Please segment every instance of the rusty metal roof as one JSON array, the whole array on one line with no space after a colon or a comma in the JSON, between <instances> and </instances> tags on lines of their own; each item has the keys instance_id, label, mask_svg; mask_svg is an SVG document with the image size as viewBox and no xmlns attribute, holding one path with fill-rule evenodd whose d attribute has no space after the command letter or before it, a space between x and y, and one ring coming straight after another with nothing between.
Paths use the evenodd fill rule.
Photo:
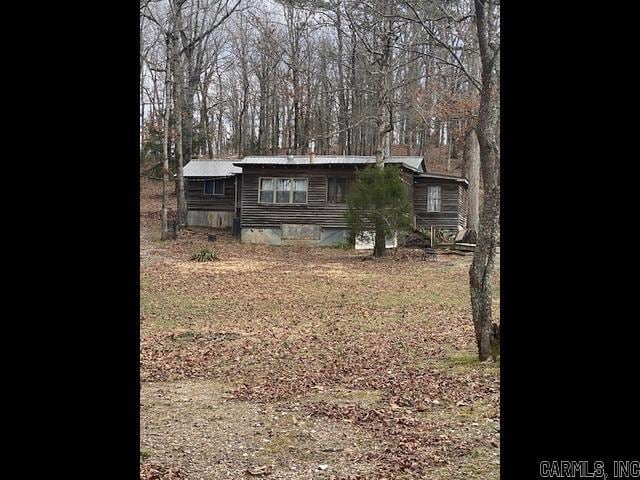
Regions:
<instances>
[{"instance_id":1,"label":"rusty metal roof","mask_svg":"<svg viewBox=\"0 0 640 480\"><path fill-rule=\"evenodd\" d=\"M435 173L421 173L417 175L416 174L415 178L433 178L438 179L449 180L459 182L468 185L467 179L458 176L450 175Z\"/></svg>"},{"instance_id":2,"label":"rusty metal roof","mask_svg":"<svg viewBox=\"0 0 640 480\"><path fill-rule=\"evenodd\" d=\"M291 157L283 156L249 156L239 161L234 162L235 165L311 165L346 165L369 164L374 164L376 160L375 156L354 156L316 155L311 162L310 155L296 155ZM408 168L417 172L423 172L423 157L413 156L392 156L386 162L396 164L401 164Z\"/></svg>"},{"instance_id":3,"label":"rusty metal roof","mask_svg":"<svg viewBox=\"0 0 640 480\"><path fill-rule=\"evenodd\" d=\"M228 177L233 176L242 172L242 168L235 166L234 161L224 160L198 160L194 159L185 165L183 171L184 177Z\"/></svg>"}]
</instances>

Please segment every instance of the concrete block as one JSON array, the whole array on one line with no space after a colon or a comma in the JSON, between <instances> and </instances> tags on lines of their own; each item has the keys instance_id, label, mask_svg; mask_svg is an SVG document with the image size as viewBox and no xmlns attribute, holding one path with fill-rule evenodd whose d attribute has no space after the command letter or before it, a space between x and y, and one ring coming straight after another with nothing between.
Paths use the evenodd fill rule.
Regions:
<instances>
[{"instance_id":1,"label":"concrete block","mask_svg":"<svg viewBox=\"0 0 640 480\"><path fill-rule=\"evenodd\" d=\"M347 240L348 235L346 229L333 229L323 228L321 233L321 237L319 243L320 246L332 246Z\"/></svg>"},{"instance_id":2,"label":"concrete block","mask_svg":"<svg viewBox=\"0 0 640 480\"><path fill-rule=\"evenodd\" d=\"M319 225L299 224L282 224L282 239L297 240L320 240L321 236L321 229Z\"/></svg>"},{"instance_id":3,"label":"concrete block","mask_svg":"<svg viewBox=\"0 0 640 480\"><path fill-rule=\"evenodd\" d=\"M271 229L249 228L241 228L241 242L251 244L278 245L282 245L281 233L281 229Z\"/></svg>"}]
</instances>

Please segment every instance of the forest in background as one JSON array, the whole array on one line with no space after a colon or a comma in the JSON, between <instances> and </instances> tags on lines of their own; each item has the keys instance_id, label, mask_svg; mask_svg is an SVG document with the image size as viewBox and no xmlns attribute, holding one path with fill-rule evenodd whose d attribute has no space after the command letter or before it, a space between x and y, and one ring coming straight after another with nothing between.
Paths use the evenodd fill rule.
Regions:
<instances>
[{"instance_id":1,"label":"forest in background","mask_svg":"<svg viewBox=\"0 0 640 480\"><path fill-rule=\"evenodd\" d=\"M241 157L251 155L307 154L310 140L314 140L316 154L374 155L377 146L381 102L389 114L390 152L396 155L422 155L452 171L462 158L465 136L478 116L481 69L472 1L386 1L317 0L287 1L253 0L165 0L141 2L141 151L143 162L162 162L165 123L170 165L175 169L179 137L185 162L192 158ZM176 127L177 110L182 118L181 133Z\"/></svg>"}]
</instances>

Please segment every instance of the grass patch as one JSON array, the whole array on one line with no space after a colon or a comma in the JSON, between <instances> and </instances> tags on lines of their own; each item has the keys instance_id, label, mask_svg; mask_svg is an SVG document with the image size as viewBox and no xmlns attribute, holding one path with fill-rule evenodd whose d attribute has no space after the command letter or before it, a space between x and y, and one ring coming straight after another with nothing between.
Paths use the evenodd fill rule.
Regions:
<instances>
[{"instance_id":1,"label":"grass patch","mask_svg":"<svg viewBox=\"0 0 640 480\"><path fill-rule=\"evenodd\" d=\"M399 307L418 306L425 307L430 305L437 306L451 306L459 308L467 308L469 305L469 291L466 285L461 286L460 283L442 284L435 284L431 287L421 288L408 288L400 290L377 292L374 288L370 294L358 294L347 296L348 303L367 304L382 308Z\"/></svg>"},{"instance_id":2,"label":"grass patch","mask_svg":"<svg viewBox=\"0 0 640 480\"><path fill-rule=\"evenodd\" d=\"M444 357L431 358L420 362L420 367L433 368L455 374L465 374L474 371L494 372L499 370L500 366L500 362L480 362L478 358L477 352L473 351L459 350L448 349Z\"/></svg>"},{"instance_id":3,"label":"grass patch","mask_svg":"<svg viewBox=\"0 0 640 480\"><path fill-rule=\"evenodd\" d=\"M430 472L430 477L434 480L498 480L500 476L499 456L493 456L491 451L484 449L474 449L471 454L462 457L444 467L439 467Z\"/></svg>"},{"instance_id":4,"label":"grass patch","mask_svg":"<svg viewBox=\"0 0 640 480\"><path fill-rule=\"evenodd\" d=\"M202 247L190 257L190 260L198 262L207 262L216 260L219 258L216 251L207 247Z\"/></svg>"},{"instance_id":5,"label":"grass patch","mask_svg":"<svg viewBox=\"0 0 640 480\"><path fill-rule=\"evenodd\" d=\"M273 460L273 457L277 457L288 456L294 448L294 443L297 443L295 436L293 433L287 431L275 434L270 440L269 442L264 445L262 450L259 451L259 457L265 460Z\"/></svg>"},{"instance_id":6,"label":"grass patch","mask_svg":"<svg viewBox=\"0 0 640 480\"><path fill-rule=\"evenodd\" d=\"M155 455L155 452L153 450L149 449L141 449L140 452L140 457L142 460L146 460L150 458Z\"/></svg>"},{"instance_id":7,"label":"grass patch","mask_svg":"<svg viewBox=\"0 0 640 480\"><path fill-rule=\"evenodd\" d=\"M199 322L207 322L216 317L224 318L224 313L228 308L230 299L215 299L200 297L194 297L184 294L169 293L158 291L149 292L142 288L140 294L140 309L141 317L149 324L158 328L174 328L180 326L189 326Z\"/></svg>"}]
</instances>

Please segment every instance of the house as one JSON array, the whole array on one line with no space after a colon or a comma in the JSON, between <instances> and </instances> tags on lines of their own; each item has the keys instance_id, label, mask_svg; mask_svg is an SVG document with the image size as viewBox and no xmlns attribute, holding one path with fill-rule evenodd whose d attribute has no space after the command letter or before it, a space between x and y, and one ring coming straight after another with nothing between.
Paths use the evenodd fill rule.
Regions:
<instances>
[{"instance_id":1,"label":"house","mask_svg":"<svg viewBox=\"0 0 640 480\"><path fill-rule=\"evenodd\" d=\"M234 165L233 161L213 160L192 160L184 166L183 175L185 179L185 191L187 207L187 225L204 226L218 228L232 227L233 218L239 217L240 199L239 195L242 179L241 175L242 169Z\"/></svg>"},{"instance_id":2,"label":"house","mask_svg":"<svg viewBox=\"0 0 640 480\"><path fill-rule=\"evenodd\" d=\"M433 226L454 234L467 226L467 198L468 182L465 178L439 174L422 172L414 176L413 201L414 214L416 218L416 226L426 228Z\"/></svg>"},{"instance_id":3,"label":"house","mask_svg":"<svg viewBox=\"0 0 640 480\"><path fill-rule=\"evenodd\" d=\"M346 239L347 227L344 217L347 208L346 199L350 186L355 180L356 170L375 163L374 156L254 156L235 161L193 160L185 166L188 224L221 227L230 226L234 217L240 218L241 242L246 243L324 245L333 245ZM459 177L427 173L423 157L390 157L387 163L398 165L409 196L413 201L416 226L423 227L435 226L455 232L466 226L466 199L467 181Z\"/></svg>"}]
</instances>

